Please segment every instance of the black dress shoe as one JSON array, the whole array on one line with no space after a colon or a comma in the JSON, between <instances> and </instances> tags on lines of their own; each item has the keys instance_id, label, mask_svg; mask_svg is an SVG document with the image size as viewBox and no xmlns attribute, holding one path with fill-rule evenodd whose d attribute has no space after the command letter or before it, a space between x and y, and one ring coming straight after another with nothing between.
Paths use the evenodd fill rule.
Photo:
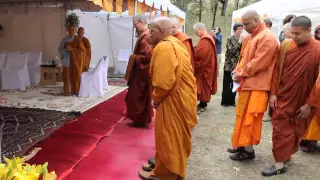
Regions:
<instances>
[{"instance_id":1,"label":"black dress shoe","mask_svg":"<svg viewBox=\"0 0 320 180\"><path fill-rule=\"evenodd\" d=\"M230 154L230 159L236 161L240 161L251 160L255 158L255 154L254 150L253 152L248 152L243 149L244 150L240 149L238 153L231 155Z\"/></svg>"},{"instance_id":2,"label":"black dress shoe","mask_svg":"<svg viewBox=\"0 0 320 180\"><path fill-rule=\"evenodd\" d=\"M153 165L155 165L155 158L149 158L148 160L148 164Z\"/></svg>"},{"instance_id":3,"label":"black dress shoe","mask_svg":"<svg viewBox=\"0 0 320 180\"><path fill-rule=\"evenodd\" d=\"M286 172L286 170L285 166L282 168L277 170L275 165L271 165L273 166L268 167L261 172L263 176L272 176L282 174Z\"/></svg>"},{"instance_id":4,"label":"black dress shoe","mask_svg":"<svg viewBox=\"0 0 320 180\"><path fill-rule=\"evenodd\" d=\"M239 152L239 148L229 148L228 147L227 152L234 154Z\"/></svg>"}]
</instances>

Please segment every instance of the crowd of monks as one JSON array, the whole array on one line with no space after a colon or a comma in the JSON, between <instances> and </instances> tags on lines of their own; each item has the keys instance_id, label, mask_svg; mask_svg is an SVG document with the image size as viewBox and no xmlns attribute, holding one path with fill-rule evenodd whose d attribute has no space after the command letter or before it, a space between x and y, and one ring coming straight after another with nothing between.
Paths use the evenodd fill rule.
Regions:
<instances>
[{"instance_id":1,"label":"crowd of monks","mask_svg":"<svg viewBox=\"0 0 320 180\"><path fill-rule=\"evenodd\" d=\"M172 180L183 179L186 175L187 161L192 149L192 130L197 124L198 119L197 115L203 112L217 90L218 63L215 42L203 23L196 23L193 28L196 35L200 37L199 43L194 47L190 38L180 30L180 24L177 19L164 17L156 18L148 28L147 16L138 15L133 18L133 24L139 34L133 53L130 57L125 77L128 83L128 90L125 101L127 106L126 114L127 118L133 121L133 127L148 127L154 114L155 108L155 139L156 151L155 158L150 158L139 173L140 179L151 180L157 179L166 180ZM297 17L290 23L290 36L280 44L276 38L261 20L256 11L247 11L241 18L244 29L250 34L243 40L238 64L232 74L233 82L241 84L237 91L239 95L236 107L236 120L232 137L232 147L227 151L232 154L229 159L236 161L251 160L255 158L255 152L252 146L260 144L262 125L262 118L269 105L271 110L273 131L272 138L275 163L262 171L262 175L269 176L280 174L285 172L292 155L298 150L301 140L304 139L304 146L308 146L320 139L320 78L319 74L320 60L320 42L311 36L311 22L309 18L304 16ZM71 83L71 93L76 96L79 91L81 73L88 70L91 52L89 40L84 37L84 28L79 28L76 36L76 26L68 26L68 35L61 42L59 47L64 73L64 94L69 96Z\"/></svg>"},{"instance_id":2,"label":"crowd of monks","mask_svg":"<svg viewBox=\"0 0 320 180\"><path fill-rule=\"evenodd\" d=\"M61 56L61 63L63 67L63 80L64 84L63 93L65 96L69 96L71 92L71 94L76 96L79 94L81 78L81 73L88 71L91 59L91 46L89 41L84 35L84 27L79 27L77 32L77 28L74 24L67 27L68 35L63 38L58 48L58 50ZM70 90L71 86L71 91Z\"/></svg>"},{"instance_id":3,"label":"crowd of monks","mask_svg":"<svg viewBox=\"0 0 320 180\"><path fill-rule=\"evenodd\" d=\"M280 44L273 34L260 19L256 11L251 10L246 12L241 18L244 29L250 34L243 40L238 64L232 73L233 82L241 84L237 91L239 95L236 107L236 120L232 137L232 147L227 150L231 154L230 159L236 161L251 160L255 158L255 152L252 146L260 144L262 125L262 119L268 107L272 110L272 123L273 129L272 138L275 163L262 171L262 175L269 176L280 174L285 172L292 155L298 150L301 141L303 139L306 147L320 139L320 78L319 74L320 60L320 42L311 36L311 22L309 18L304 16L296 17L290 24L290 36ZM127 109L127 118L133 121L133 126L146 127L151 123L155 108L155 139L156 151L155 158L150 158L139 173L139 178L148 180L152 179L172 180L183 179L186 175L187 160L191 151L191 144L192 130L197 124L197 114L202 113L210 101L212 95L217 92L217 63L215 43L212 36L207 33L205 25L199 22L194 25L195 34L201 38L198 45L193 47L191 39L180 30L180 24L178 20L165 17L156 18L148 29L147 18L141 14L133 18L134 26L140 33L133 53L128 64L126 75L128 82L128 91L126 99Z\"/></svg>"}]
</instances>

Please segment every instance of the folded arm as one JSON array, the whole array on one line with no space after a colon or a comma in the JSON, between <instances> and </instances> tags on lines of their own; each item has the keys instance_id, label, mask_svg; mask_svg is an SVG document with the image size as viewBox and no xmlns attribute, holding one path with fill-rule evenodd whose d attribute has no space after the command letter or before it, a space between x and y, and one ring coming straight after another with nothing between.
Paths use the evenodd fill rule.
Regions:
<instances>
[{"instance_id":1,"label":"folded arm","mask_svg":"<svg viewBox=\"0 0 320 180\"><path fill-rule=\"evenodd\" d=\"M250 77L256 75L256 74L265 70L269 68L270 65L274 59L274 53L276 53L278 46L278 42L272 37L265 37L267 38L260 41L263 41L259 43L253 59L248 63L245 66L241 71L240 69L239 75L242 77Z\"/></svg>"},{"instance_id":2,"label":"folded arm","mask_svg":"<svg viewBox=\"0 0 320 180\"><path fill-rule=\"evenodd\" d=\"M160 44L156 48L154 52L153 57L151 64L152 85L154 86L152 97L153 95L153 100L155 105L159 105L165 98L174 86L176 82L176 69L179 63L175 53L174 48L171 42L167 42L165 41Z\"/></svg>"}]
</instances>

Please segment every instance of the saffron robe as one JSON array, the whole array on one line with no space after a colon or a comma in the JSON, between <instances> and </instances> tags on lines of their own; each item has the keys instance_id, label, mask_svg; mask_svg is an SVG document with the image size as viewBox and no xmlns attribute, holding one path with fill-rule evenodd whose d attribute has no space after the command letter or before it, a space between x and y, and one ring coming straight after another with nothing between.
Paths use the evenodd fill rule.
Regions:
<instances>
[{"instance_id":1,"label":"saffron robe","mask_svg":"<svg viewBox=\"0 0 320 180\"><path fill-rule=\"evenodd\" d=\"M282 69L281 79L279 79L279 70L280 62L278 61L275 68L273 77L272 92L273 95L277 95L277 106L273 113L272 120L273 132L272 136L273 148L273 154L276 162L283 162L289 160L294 153L298 151L299 143L305 132L308 126L308 123L313 115L311 114L309 119L298 119L298 114L296 113L302 106L306 104L312 89L314 87L318 74L318 69L320 61L319 52L320 42L315 41L314 39L311 39L303 45L297 46L292 40L285 40L292 42L286 51ZM277 85L280 80L279 88L277 90Z\"/></svg>"},{"instance_id":2,"label":"saffron robe","mask_svg":"<svg viewBox=\"0 0 320 180\"><path fill-rule=\"evenodd\" d=\"M153 109L151 101L152 101L151 96L152 90L149 70L150 66L150 62L152 54L152 47L147 41L149 30L146 30L140 34L136 42L135 48L133 53L130 57L125 77L126 77L128 87L128 91L125 99L127 108L127 117L131 120L137 123L147 124L151 123L151 120L153 116Z\"/></svg>"},{"instance_id":3,"label":"saffron robe","mask_svg":"<svg viewBox=\"0 0 320 180\"><path fill-rule=\"evenodd\" d=\"M242 78L242 84L239 90L239 95L236 107L236 120L232 137L232 144L234 148L244 147L260 144L262 124L262 119L267 108L269 96L269 92L271 84L267 80L263 82L258 82L269 78L271 83L272 71L270 74L270 68L274 69L275 59L273 54L277 51L277 39L267 31L265 25L261 23L253 32L251 36L245 39L240 55L240 60L235 70Z\"/></svg>"},{"instance_id":4,"label":"saffron robe","mask_svg":"<svg viewBox=\"0 0 320 180\"><path fill-rule=\"evenodd\" d=\"M70 52L70 72L71 78L70 76L71 82L71 90L72 94L78 95L79 94L81 78L81 75L83 71L83 68L86 57L86 49L80 38L77 36L75 36L73 41L69 43L66 43L65 47L66 46L71 46L72 50Z\"/></svg>"},{"instance_id":5,"label":"saffron robe","mask_svg":"<svg viewBox=\"0 0 320 180\"><path fill-rule=\"evenodd\" d=\"M154 102L157 106L157 110L155 124L155 131L156 157L155 168L153 172L156 177L166 180L175 180L179 177L186 177L187 160L191 152L191 140L192 130L197 123L197 107L196 90L195 88L196 82L190 62L190 58L186 48L178 39L172 36L168 36L156 45L152 57L150 69L152 80L152 84L154 88L152 96Z\"/></svg>"},{"instance_id":6,"label":"saffron robe","mask_svg":"<svg viewBox=\"0 0 320 180\"><path fill-rule=\"evenodd\" d=\"M194 65L196 81L197 85L197 90L198 100L201 102L209 103L211 99L211 95L212 95L216 94L217 90L217 78L218 74L217 69L217 59L216 47L215 43L213 39L209 34L202 36L198 44L195 49Z\"/></svg>"},{"instance_id":7,"label":"saffron robe","mask_svg":"<svg viewBox=\"0 0 320 180\"><path fill-rule=\"evenodd\" d=\"M188 51L190 59L190 62L194 70L194 50L192 40L190 37L185 34L181 32L179 32L173 37L175 37L181 41L186 47Z\"/></svg>"},{"instance_id":8,"label":"saffron robe","mask_svg":"<svg viewBox=\"0 0 320 180\"><path fill-rule=\"evenodd\" d=\"M83 67L84 69L83 68L84 73L86 71L88 71L90 65L91 59L91 46L90 41L86 38L84 37L80 40L82 40L82 42L86 49L86 56Z\"/></svg>"},{"instance_id":9,"label":"saffron robe","mask_svg":"<svg viewBox=\"0 0 320 180\"><path fill-rule=\"evenodd\" d=\"M313 89L307 101L307 103L315 108L315 113L312 118L311 122L304 136L304 139L309 140L315 140L319 141L320 139L320 75L319 73L316 84ZM317 69L320 70L320 67Z\"/></svg>"}]
</instances>

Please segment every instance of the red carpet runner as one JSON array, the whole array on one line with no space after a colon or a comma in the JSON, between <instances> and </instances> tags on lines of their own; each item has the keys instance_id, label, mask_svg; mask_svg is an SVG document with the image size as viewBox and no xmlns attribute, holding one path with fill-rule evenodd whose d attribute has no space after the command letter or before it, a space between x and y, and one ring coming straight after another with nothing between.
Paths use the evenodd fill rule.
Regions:
<instances>
[{"instance_id":1,"label":"red carpet runner","mask_svg":"<svg viewBox=\"0 0 320 180\"><path fill-rule=\"evenodd\" d=\"M125 108L125 104L124 100L126 91L124 91L110 99L83 113L81 117L77 120L67 124L55 132L48 138L36 146L43 149L32 159L28 162L34 164L41 164L48 162L50 171L54 171L62 178L72 171L75 166L87 155L91 152L102 138L108 136L119 122L121 122L121 118L123 117L122 113Z\"/></svg>"},{"instance_id":2,"label":"red carpet runner","mask_svg":"<svg viewBox=\"0 0 320 180\"><path fill-rule=\"evenodd\" d=\"M142 164L146 163L148 158L153 157L155 153L154 134L153 124L151 124L150 129L139 129L128 126L129 121L125 121L117 126L109 137L102 139L93 151L79 163L71 173L63 180L139 180L138 173L141 168Z\"/></svg>"}]
</instances>

